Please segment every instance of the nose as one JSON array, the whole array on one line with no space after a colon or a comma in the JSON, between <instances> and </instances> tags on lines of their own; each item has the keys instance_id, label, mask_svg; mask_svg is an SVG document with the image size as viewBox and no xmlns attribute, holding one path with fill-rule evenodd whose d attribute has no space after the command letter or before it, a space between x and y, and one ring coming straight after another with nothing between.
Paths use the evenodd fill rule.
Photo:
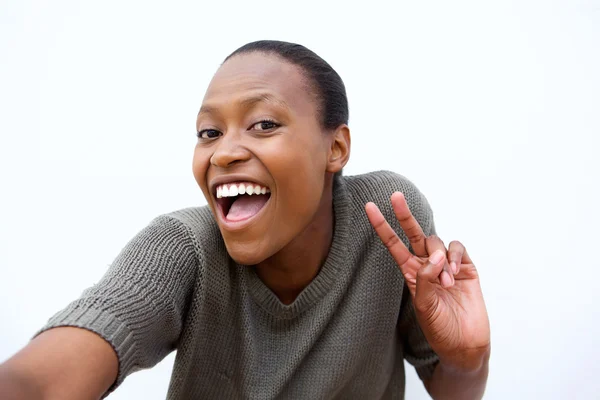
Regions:
<instances>
[{"instance_id":1,"label":"nose","mask_svg":"<svg viewBox=\"0 0 600 400\"><path fill-rule=\"evenodd\" d=\"M219 139L214 152L210 160L211 164L215 166L225 168L249 159L251 155L249 151L242 145L240 133L234 132L230 132L225 134Z\"/></svg>"}]
</instances>

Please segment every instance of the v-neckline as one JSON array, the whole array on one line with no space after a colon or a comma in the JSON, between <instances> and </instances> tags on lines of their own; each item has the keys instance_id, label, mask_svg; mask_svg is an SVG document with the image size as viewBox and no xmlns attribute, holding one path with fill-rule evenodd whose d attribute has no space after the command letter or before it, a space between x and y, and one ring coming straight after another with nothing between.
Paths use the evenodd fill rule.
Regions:
<instances>
[{"instance_id":1,"label":"v-neckline","mask_svg":"<svg viewBox=\"0 0 600 400\"><path fill-rule=\"evenodd\" d=\"M255 301L266 311L275 317L285 319L292 319L309 308L326 294L338 277L340 268L347 264L346 259L348 255L347 242L350 212L350 202L348 190L343 176L335 177L333 189L334 229L331 247L324 263L316 277L302 291L294 301L288 305L284 304L264 283L258 276L255 267L238 265L246 284L247 289Z\"/></svg>"}]
</instances>

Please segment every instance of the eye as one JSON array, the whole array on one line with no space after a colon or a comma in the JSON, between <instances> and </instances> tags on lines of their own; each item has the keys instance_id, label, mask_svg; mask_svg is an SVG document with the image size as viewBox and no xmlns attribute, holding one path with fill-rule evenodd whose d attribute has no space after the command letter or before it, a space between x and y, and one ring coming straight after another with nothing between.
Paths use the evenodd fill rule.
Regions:
<instances>
[{"instance_id":1,"label":"eye","mask_svg":"<svg viewBox=\"0 0 600 400\"><path fill-rule=\"evenodd\" d=\"M197 132L197 137L201 139L213 139L218 137L222 134L218 130L212 129L205 129Z\"/></svg>"},{"instance_id":2,"label":"eye","mask_svg":"<svg viewBox=\"0 0 600 400\"><path fill-rule=\"evenodd\" d=\"M250 130L263 131L267 131L275 129L279 127L280 125L273 121L269 120L263 120L254 124L250 127Z\"/></svg>"}]
</instances>

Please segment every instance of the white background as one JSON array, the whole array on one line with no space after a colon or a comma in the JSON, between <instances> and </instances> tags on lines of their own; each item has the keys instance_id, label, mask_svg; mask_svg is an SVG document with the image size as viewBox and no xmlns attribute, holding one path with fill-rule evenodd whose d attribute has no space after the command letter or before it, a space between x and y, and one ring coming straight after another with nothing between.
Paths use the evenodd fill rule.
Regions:
<instances>
[{"instance_id":1,"label":"white background","mask_svg":"<svg viewBox=\"0 0 600 400\"><path fill-rule=\"evenodd\" d=\"M191 174L191 159L195 141L194 120L206 86L225 55L246 42L266 38L299 42L317 52L337 69L347 86L351 110L352 154L346 175L387 168L412 179L431 201L441 238L463 240L478 266L492 325L493 356L486 399L589 399L598 397L600 316L597 308L600 259L598 240L600 97L600 1L477 1L315 2L251 1L245 2L61 1L3 0L0 4L0 322L0 362L18 350L49 317L99 279L124 244L157 214L206 203ZM155 368L131 375L111 399L164 399L174 358L173 353ZM411 367L408 371L407 399L427 398Z\"/></svg>"}]
</instances>

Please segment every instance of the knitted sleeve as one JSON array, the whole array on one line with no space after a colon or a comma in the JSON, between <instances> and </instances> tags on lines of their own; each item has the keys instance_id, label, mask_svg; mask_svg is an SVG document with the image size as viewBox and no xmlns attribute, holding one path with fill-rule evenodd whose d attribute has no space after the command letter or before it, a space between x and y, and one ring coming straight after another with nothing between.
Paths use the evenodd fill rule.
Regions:
<instances>
[{"instance_id":1,"label":"knitted sleeve","mask_svg":"<svg viewBox=\"0 0 600 400\"><path fill-rule=\"evenodd\" d=\"M95 332L112 345L118 355L119 365L118 377L104 397L116 389L129 374L138 370L152 367L175 349L183 325L188 302L193 290L198 259L191 235L185 225L177 219L164 215L156 218L129 241L116 258L100 281L83 292L82 296L54 315L36 336L48 329L61 326L76 326Z\"/></svg>"}]
</instances>

